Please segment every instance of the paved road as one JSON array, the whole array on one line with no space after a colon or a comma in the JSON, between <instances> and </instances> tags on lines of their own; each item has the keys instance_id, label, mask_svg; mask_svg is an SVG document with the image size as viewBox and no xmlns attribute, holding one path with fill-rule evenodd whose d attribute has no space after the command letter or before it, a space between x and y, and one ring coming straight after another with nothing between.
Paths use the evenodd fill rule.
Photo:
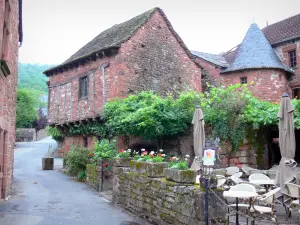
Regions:
<instances>
[{"instance_id":1,"label":"paved road","mask_svg":"<svg viewBox=\"0 0 300 225\"><path fill-rule=\"evenodd\" d=\"M48 151L48 145L55 146L55 142L48 138L38 142L24 143L18 143L15 151L14 184L13 190L14 194L6 204L0 204L0 224L3 225L108 225L131 224L145 224L139 221L123 210L114 207L98 196L97 192L91 189L85 184L74 181L69 177L57 171L41 171L41 159ZM61 159L55 159L56 169L61 166ZM134 223L127 223L131 221Z\"/></svg>"}]
</instances>

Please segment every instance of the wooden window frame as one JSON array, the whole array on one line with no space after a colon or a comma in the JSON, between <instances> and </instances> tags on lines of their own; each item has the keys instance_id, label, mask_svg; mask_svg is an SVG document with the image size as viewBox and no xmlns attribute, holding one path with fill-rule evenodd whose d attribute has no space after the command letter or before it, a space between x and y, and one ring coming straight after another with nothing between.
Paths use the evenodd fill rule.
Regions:
<instances>
[{"instance_id":1,"label":"wooden window frame","mask_svg":"<svg viewBox=\"0 0 300 225\"><path fill-rule=\"evenodd\" d=\"M88 99L89 93L89 79L88 74L87 76L81 77L79 79L79 100L84 99Z\"/></svg>"},{"instance_id":2,"label":"wooden window frame","mask_svg":"<svg viewBox=\"0 0 300 225\"><path fill-rule=\"evenodd\" d=\"M292 88L292 97L295 98L297 97L297 99L300 99L300 87L294 87L296 88ZM295 92L297 89L297 93L295 96Z\"/></svg>"},{"instance_id":3,"label":"wooden window frame","mask_svg":"<svg viewBox=\"0 0 300 225\"><path fill-rule=\"evenodd\" d=\"M297 66L297 54L296 49L294 49L288 52L289 62L289 66L292 68Z\"/></svg>"},{"instance_id":4,"label":"wooden window frame","mask_svg":"<svg viewBox=\"0 0 300 225\"><path fill-rule=\"evenodd\" d=\"M247 81L247 77L240 77L240 83L243 84L247 84L248 80Z\"/></svg>"}]
</instances>

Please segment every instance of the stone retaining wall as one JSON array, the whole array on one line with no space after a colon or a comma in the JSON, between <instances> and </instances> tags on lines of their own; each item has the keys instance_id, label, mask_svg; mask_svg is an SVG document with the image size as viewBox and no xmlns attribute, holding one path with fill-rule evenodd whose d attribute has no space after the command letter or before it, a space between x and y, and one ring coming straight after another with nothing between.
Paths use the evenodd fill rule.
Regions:
<instances>
[{"instance_id":1,"label":"stone retaining wall","mask_svg":"<svg viewBox=\"0 0 300 225\"><path fill-rule=\"evenodd\" d=\"M103 191L112 190L113 188L113 162L109 160L103 160L103 164L107 164L107 168L103 167L104 169L102 174L102 160L99 160L95 163L87 164L86 167L86 180L88 185L98 191ZM102 176L103 174L103 178L102 180ZM102 183L103 180L103 185Z\"/></svg>"},{"instance_id":2,"label":"stone retaining wall","mask_svg":"<svg viewBox=\"0 0 300 225\"><path fill-rule=\"evenodd\" d=\"M199 185L179 183L169 181L164 178L151 178L143 175L128 171L128 168L114 167L113 200L114 203L124 208L141 217L148 219L150 223L161 225L173 224L174 225L199 225L204 224L204 194ZM209 204L210 212L215 215L213 217L225 218L225 213L222 209L218 208L214 195L210 195Z\"/></svg>"}]
</instances>

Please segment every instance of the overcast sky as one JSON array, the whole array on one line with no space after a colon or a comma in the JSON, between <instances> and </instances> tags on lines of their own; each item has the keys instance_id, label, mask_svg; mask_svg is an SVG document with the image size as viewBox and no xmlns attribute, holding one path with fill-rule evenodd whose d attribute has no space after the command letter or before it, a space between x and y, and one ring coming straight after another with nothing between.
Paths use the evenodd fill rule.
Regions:
<instances>
[{"instance_id":1,"label":"overcast sky","mask_svg":"<svg viewBox=\"0 0 300 225\"><path fill-rule=\"evenodd\" d=\"M219 53L230 49L240 43L250 25L254 20L261 28L265 27L267 22L271 24L294 15L300 13L300 0L147 0L105 0L25 0L23 3L23 21L24 41L20 51L19 61L29 63L54 64L61 63L74 53L81 47L101 32L115 24L121 23L154 7L158 6L164 11L174 28L181 37L189 49L205 52L214 53Z\"/></svg>"}]
</instances>

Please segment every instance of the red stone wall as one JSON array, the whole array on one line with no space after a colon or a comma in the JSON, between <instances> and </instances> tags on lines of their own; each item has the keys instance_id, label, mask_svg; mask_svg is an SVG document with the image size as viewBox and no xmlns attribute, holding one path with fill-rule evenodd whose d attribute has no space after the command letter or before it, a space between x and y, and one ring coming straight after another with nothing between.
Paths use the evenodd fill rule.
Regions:
<instances>
[{"instance_id":1,"label":"red stone wall","mask_svg":"<svg viewBox=\"0 0 300 225\"><path fill-rule=\"evenodd\" d=\"M109 64L105 69L105 84L106 102L116 97L124 97L131 93L135 93L144 90L155 90L157 93L165 95L169 93L175 94L183 90L194 90L201 91L201 70L186 53L176 39L158 11L156 11L146 24L142 27L138 29L131 39L122 44L117 55L92 61L75 69L69 70L62 73L51 76L49 80L49 91L50 95L49 114L49 123L64 123L68 121L75 121L98 116L103 108L104 101L103 92L103 76L100 65ZM82 100L78 100L78 95L79 77L89 75L89 95L87 99Z\"/></svg>"},{"instance_id":2,"label":"red stone wall","mask_svg":"<svg viewBox=\"0 0 300 225\"><path fill-rule=\"evenodd\" d=\"M290 87L300 87L300 40L298 40L294 42L289 42L276 47L274 47L274 49L276 53L285 65L290 66L289 63L289 57L288 52L292 50L296 50L297 58L297 66L294 68L293 69L295 72L295 74L294 74L289 82Z\"/></svg>"},{"instance_id":3,"label":"red stone wall","mask_svg":"<svg viewBox=\"0 0 300 225\"><path fill-rule=\"evenodd\" d=\"M18 42L19 38L18 29L18 0L9 0L11 9L10 14L10 32L8 44L8 54L6 59L10 70L11 74L6 77L0 72L0 142L0 199L9 196L11 193L11 189L13 173L14 149L15 138L16 108L15 106L16 102L17 74L18 50ZM2 46L2 40L4 17L4 6L5 0L0 0L0 46Z\"/></svg>"},{"instance_id":4,"label":"red stone wall","mask_svg":"<svg viewBox=\"0 0 300 225\"><path fill-rule=\"evenodd\" d=\"M250 89L254 95L256 97L262 100L273 102L279 102L281 95L285 92L292 93L288 85L287 77L285 72L281 70L265 69L260 69L258 70L251 70L222 74L223 79L225 84L228 85L233 84L240 83L240 77L247 77L248 84Z\"/></svg>"},{"instance_id":5,"label":"red stone wall","mask_svg":"<svg viewBox=\"0 0 300 225\"><path fill-rule=\"evenodd\" d=\"M220 74L220 68L217 66L211 63L210 63L203 59L196 57L196 59L195 59L201 66L203 68L202 73L202 87L205 86L204 82L206 82L212 85L219 86L222 82L222 78Z\"/></svg>"}]
</instances>

